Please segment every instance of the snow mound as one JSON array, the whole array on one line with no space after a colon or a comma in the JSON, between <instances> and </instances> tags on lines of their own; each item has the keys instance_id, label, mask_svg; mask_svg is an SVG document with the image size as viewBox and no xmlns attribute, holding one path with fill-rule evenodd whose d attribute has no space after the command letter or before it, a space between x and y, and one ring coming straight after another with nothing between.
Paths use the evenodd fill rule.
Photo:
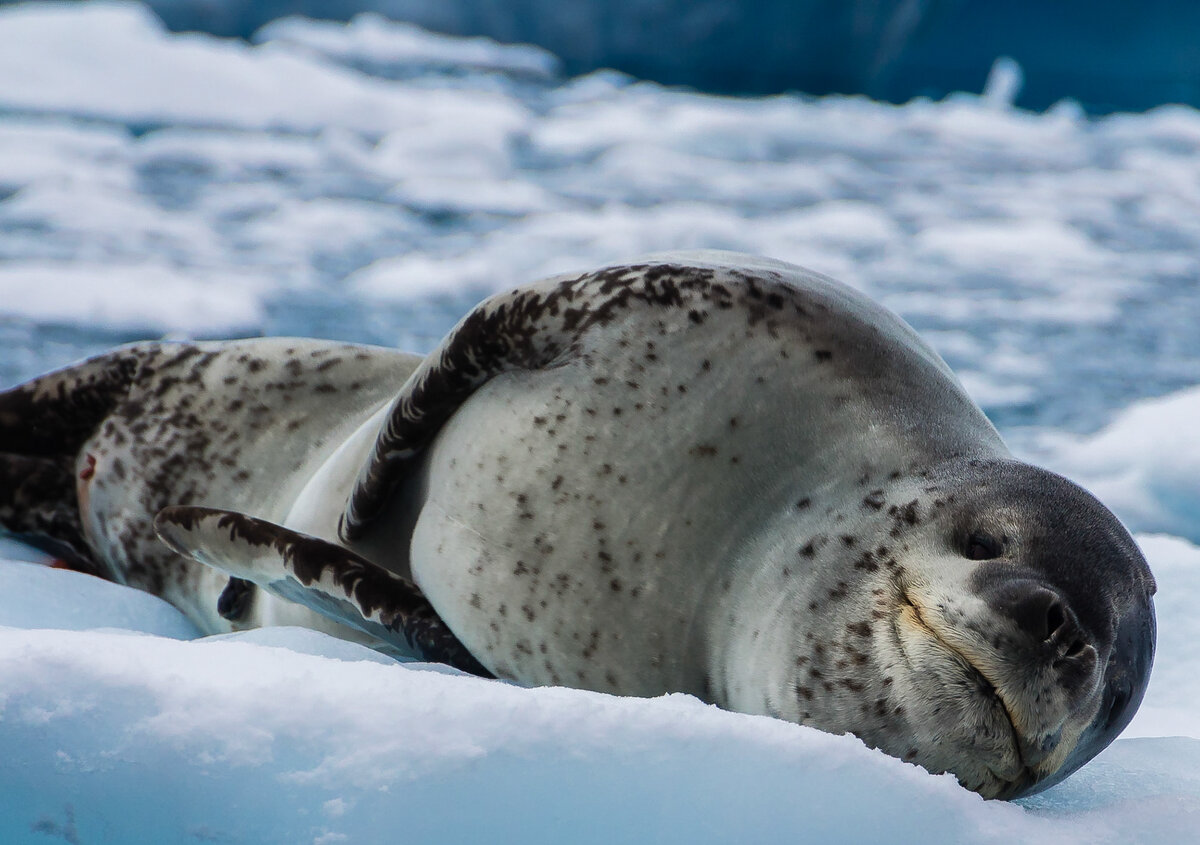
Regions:
<instances>
[{"instance_id":1,"label":"snow mound","mask_svg":"<svg viewBox=\"0 0 1200 845\"><path fill-rule=\"evenodd\" d=\"M513 76L549 80L558 75L559 59L543 49L528 45L505 45L488 38L463 38L436 34L409 23L393 22L376 13L367 12L356 15L345 25L296 17L280 18L269 23L255 33L253 40L258 43L279 43L306 49L344 65L378 76L396 79L437 70L459 74L474 72L498 72Z\"/></svg>"},{"instance_id":2,"label":"snow mound","mask_svg":"<svg viewBox=\"0 0 1200 845\"><path fill-rule=\"evenodd\" d=\"M90 576L37 563L2 560L0 566L0 628L37 629L56 629L72 631L86 631L100 629L118 629L180 640L190 640L200 636L199 631L178 610L154 596Z\"/></svg>"},{"instance_id":3,"label":"snow mound","mask_svg":"<svg viewBox=\"0 0 1200 845\"><path fill-rule=\"evenodd\" d=\"M1126 735L1081 771L1042 794L1010 804L984 801L953 782L868 749L852 737L838 737L771 719L724 712L681 694L652 699L623 698L561 688L526 689L426 664L399 663L360 646L305 629L279 628L197 639L174 610L153 597L86 576L26 563L0 563L0 707L0 841L27 841L34 832L79 841L323 843L379 840L385 831L403 831L405 841L736 842L805 840L830 842L993 843L1024 841L1147 843L1194 841L1200 803L1200 710L1200 619L1191 609L1200 597L1200 548L1174 537L1139 537L1159 581L1159 656L1146 701Z\"/></svg>"},{"instance_id":4,"label":"snow mound","mask_svg":"<svg viewBox=\"0 0 1200 845\"><path fill-rule=\"evenodd\" d=\"M49 323L101 324L110 328L191 335L255 332L265 319L259 296L265 286L256 278L222 278L203 273L189 272L154 263L120 264L86 267L65 263L37 262L0 264L0 297L8 314Z\"/></svg>"},{"instance_id":5,"label":"snow mound","mask_svg":"<svg viewBox=\"0 0 1200 845\"><path fill-rule=\"evenodd\" d=\"M313 131L330 124L372 133L409 122L414 116L455 109L458 103L439 104L436 93L395 87L321 59L310 51L286 51L269 44L256 48L236 40L199 35L171 35L145 6L128 2L62 4L27 4L0 8L0 106L6 110L73 115L152 128L174 124Z\"/></svg>"},{"instance_id":6,"label":"snow mound","mask_svg":"<svg viewBox=\"0 0 1200 845\"><path fill-rule=\"evenodd\" d=\"M1050 465L1083 484L1137 531L1171 533L1200 543L1200 440L1196 435L1196 421L1200 419L1200 388L1191 388L1161 397L1139 401L1122 410L1106 427L1088 437L1046 433L1040 445Z\"/></svg>"},{"instance_id":7,"label":"snow mound","mask_svg":"<svg viewBox=\"0 0 1200 845\"><path fill-rule=\"evenodd\" d=\"M0 736L0 839L18 842L35 830L74 825L79 841L187 842L204 839L267 843L377 841L384 831L404 831L405 842L498 840L541 842L683 841L694 842L769 841L802 829L816 841L997 842L1048 836L1054 826L1013 806L985 802L954 784L867 749L856 741L766 719L725 713L681 695L651 700L625 699L564 689L520 689L505 684L366 662L337 660L243 642L183 642L94 632L0 632L0 676L5 678ZM864 794L872 795L872 813L860 811Z\"/></svg>"}]
</instances>

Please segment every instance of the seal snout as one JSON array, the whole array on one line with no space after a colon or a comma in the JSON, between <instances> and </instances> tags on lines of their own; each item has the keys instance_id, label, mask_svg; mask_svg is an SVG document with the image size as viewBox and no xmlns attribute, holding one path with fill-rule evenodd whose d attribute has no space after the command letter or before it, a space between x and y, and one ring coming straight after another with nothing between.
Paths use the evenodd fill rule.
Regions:
<instances>
[{"instance_id":1,"label":"seal snout","mask_svg":"<svg viewBox=\"0 0 1200 845\"><path fill-rule=\"evenodd\" d=\"M1031 579L1019 579L1005 582L994 587L985 598L998 615L1009 620L1015 632L1014 648L1026 658L1043 665L1048 664L1060 673L1061 680L1078 692L1090 691L1097 666L1097 654L1081 626L1077 616L1061 592L1042 581Z\"/></svg>"}]
</instances>

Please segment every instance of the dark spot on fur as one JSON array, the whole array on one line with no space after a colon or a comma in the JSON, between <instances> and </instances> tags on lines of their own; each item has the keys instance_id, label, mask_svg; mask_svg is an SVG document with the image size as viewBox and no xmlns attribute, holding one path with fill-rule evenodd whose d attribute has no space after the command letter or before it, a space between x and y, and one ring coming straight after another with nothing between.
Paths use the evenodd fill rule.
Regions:
<instances>
[{"instance_id":1,"label":"dark spot on fur","mask_svg":"<svg viewBox=\"0 0 1200 845\"><path fill-rule=\"evenodd\" d=\"M881 510L885 503L884 491L880 489L876 489L871 491L867 496L863 498L862 503L863 507L875 510Z\"/></svg>"},{"instance_id":2,"label":"dark spot on fur","mask_svg":"<svg viewBox=\"0 0 1200 845\"><path fill-rule=\"evenodd\" d=\"M856 569L864 570L870 572L878 571L879 566L875 560L873 553L869 551L865 551L854 564Z\"/></svg>"}]
</instances>

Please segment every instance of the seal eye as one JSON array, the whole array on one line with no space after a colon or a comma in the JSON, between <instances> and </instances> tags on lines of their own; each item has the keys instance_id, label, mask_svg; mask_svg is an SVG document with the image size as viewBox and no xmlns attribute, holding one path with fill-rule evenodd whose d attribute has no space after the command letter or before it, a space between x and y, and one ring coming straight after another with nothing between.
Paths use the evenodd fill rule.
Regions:
<instances>
[{"instance_id":1,"label":"seal eye","mask_svg":"<svg viewBox=\"0 0 1200 845\"><path fill-rule=\"evenodd\" d=\"M969 535L966 542L963 554L967 559L976 561L993 559L999 557L1001 553L1001 543L996 539L986 534L976 532Z\"/></svg>"}]
</instances>

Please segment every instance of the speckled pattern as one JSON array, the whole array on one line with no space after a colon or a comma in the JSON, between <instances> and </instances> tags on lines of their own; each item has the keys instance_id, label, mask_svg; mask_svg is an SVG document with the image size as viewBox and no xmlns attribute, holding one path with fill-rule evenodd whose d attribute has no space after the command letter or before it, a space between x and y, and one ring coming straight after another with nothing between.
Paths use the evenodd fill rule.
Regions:
<instances>
[{"instance_id":1,"label":"speckled pattern","mask_svg":"<svg viewBox=\"0 0 1200 845\"><path fill-rule=\"evenodd\" d=\"M57 539L84 546L80 553L110 578L166 597L211 631L229 630L230 625L217 614L215 600L226 579L169 551L155 538L151 521L167 505L198 504L251 512L280 520L303 483L303 475L360 420L394 395L410 371L409 356L388 350L306 340L271 339L218 343L153 343L125 347L0 394L0 467L4 473L19 473L23 463L36 459L45 470L14 491L27 499L32 482L44 476L41 506L9 518L0 502L0 516L21 534L58 530L42 522L67 523ZM70 478L75 495L64 500L64 478Z\"/></svg>"},{"instance_id":2,"label":"speckled pattern","mask_svg":"<svg viewBox=\"0 0 1200 845\"><path fill-rule=\"evenodd\" d=\"M499 677L646 695L681 689L723 706L856 733L870 743L937 770L949 769L984 794L1011 796L1064 771L1091 725L1127 718L1145 680L1146 661L1116 659L1115 627L1130 619L1146 652L1149 579L1140 555L1110 513L1061 478L1018 464L939 358L893 315L831 280L772 262L730 262L712 256L615 267L520 289L482 304L431 354L393 405L345 515L343 535L370 545L373 531L385 536L395 485L420 476L422 505L411 543L413 575L457 634ZM1052 489L1072 505L1053 530L1073 534L1082 526L1107 537L1111 554L1093 566L1127 589L1089 623L1087 654L1065 657L1083 623L1074 617L1058 631L1061 649L1036 651L1012 615L964 578L986 562L963 559L976 524L1010 537L1011 581L1051 584L1065 596L1086 589L1052 569L1076 566L1077 554L1045 539L1044 507L1034 508L1026 490ZM983 490L1009 478L1003 521L976 507ZM1126 676L1137 676L1118 697L1100 676ZM1018 682L1008 669L1018 657L1030 666Z\"/></svg>"},{"instance_id":3,"label":"speckled pattern","mask_svg":"<svg viewBox=\"0 0 1200 845\"><path fill-rule=\"evenodd\" d=\"M166 504L194 504L247 513L341 542L357 555L415 582L452 633L492 674L530 684L561 684L639 696L683 690L724 707L856 734L873 746L958 778L986 796L1015 796L1058 780L1103 748L1130 718L1145 688L1153 647L1152 579L1139 552L1111 512L1066 480L1016 461L943 362L897 316L836 282L793 266L747 256L701 253L661 258L538 283L492 298L471 312L415 371L377 351L360 359L377 381L355 370L360 353L321 345L139 347L0 396L0 424L87 401L97 408L119 403L75 457L88 547L126 579L167 596L186 610L196 574L156 547L147 522ZM137 472L117 469L116 456L133 457ZM317 529L286 522L300 510ZM68 440L51 429L46 444Z\"/></svg>"}]
</instances>

